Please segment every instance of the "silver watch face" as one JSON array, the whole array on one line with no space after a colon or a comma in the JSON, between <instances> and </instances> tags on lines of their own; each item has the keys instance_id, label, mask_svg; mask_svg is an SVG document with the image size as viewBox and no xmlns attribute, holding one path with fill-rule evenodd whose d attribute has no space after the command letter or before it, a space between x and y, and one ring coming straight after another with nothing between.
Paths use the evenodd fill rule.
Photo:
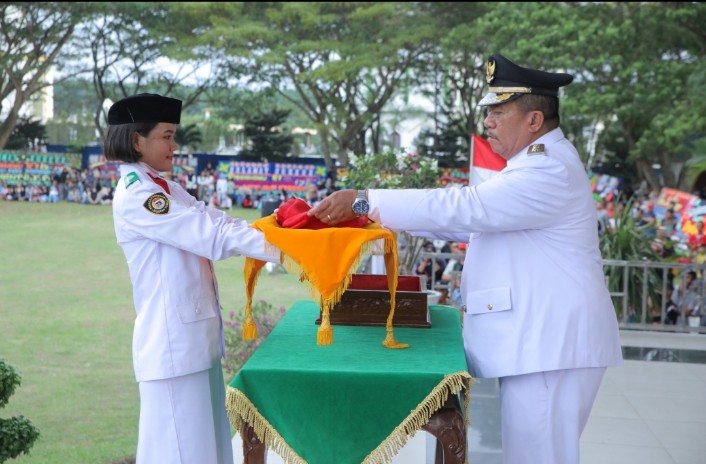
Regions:
<instances>
[{"instance_id":1,"label":"silver watch face","mask_svg":"<svg viewBox=\"0 0 706 464\"><path fill-rule=\"evenodd\" d=\"M358 216L362 216L367 214L369 210L369 204L367 200L358 198L353 202L352 208L353 212Z\"/></svg>"}]
</instances>

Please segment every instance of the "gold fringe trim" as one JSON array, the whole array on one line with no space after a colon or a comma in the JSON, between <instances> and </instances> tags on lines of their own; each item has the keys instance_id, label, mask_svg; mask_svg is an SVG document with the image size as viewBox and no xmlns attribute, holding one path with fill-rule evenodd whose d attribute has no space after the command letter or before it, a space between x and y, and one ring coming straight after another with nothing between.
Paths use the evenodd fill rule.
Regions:
<instances>
[{"instance_id":1,"label":"gold fringe trim","mask_svg":"<svg viewBox=\"0 0 706 464\"><path fill-rule=\"evenodd\" d=\"M432 415L443 406L449 396L463 390L464 396L464 411L466 430L469 426L470 389L473 384L473 378L468 372L462 371L445 375L443 380L427 396L393 431L388 437L363 460L362 464L387 464L394 458L405 445L410 437L423 428L429 421ZM235 388L227 386L226 408L230 422L240 434L244 422L248 423L253 429L258 439L282 458L288 464L309 464L295 452L242 392ZM468 451L463 462L468 463Z\"/></svg>"},{"instance_id":2,"label":"gold fringe trim","mask_svg":"<svg viewBox=\"0 0 706 464\"><path fill-rule=\"evenodd\" d=\"M286 442L282 437L260 413L257 409L242 392L230 386L227 387L226 408L231 424L241 433L242 427L244 422L250 425L258 438L267 448L271 449L281 457L287 464L307 464L307 462L296 453Z\"/></svg>"},{"instance_id":3,"label":"gold fringe trim","mask_svg":"<svg viewBox=\"0 0 706 464\"><path fill-rule=\"evenodd\" d=\"M429 394L393 431L385 440L364 459L362 464L387 464L397 455L407 442L409 437L413 435L429 422L430 418L437 410L443 406L449 395L457 393L464 389L464 409L465 421L467 430L469 423L469 413L470 395L469 390L473 383L473 379L468 372L463 371L445 375L443 379ZM465 462L468 463L468 453L466 453Z\"/></svg>"}]
</instances>

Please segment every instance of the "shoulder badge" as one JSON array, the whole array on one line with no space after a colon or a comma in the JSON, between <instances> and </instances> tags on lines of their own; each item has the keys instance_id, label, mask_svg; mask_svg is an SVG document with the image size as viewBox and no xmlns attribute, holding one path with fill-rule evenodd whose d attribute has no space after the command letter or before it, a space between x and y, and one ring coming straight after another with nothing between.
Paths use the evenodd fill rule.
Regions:
<instances>
[{"instance_id":1,"label":"shoulder badge","mask_svg":"<svg viewBox=\"0 0 706 464\"><path fill-rule=\"evenodd\" d=\"M137 173L133 172L129 172L126 176L124 181L126 189L130 187L133 183L138 182L142 183Z\"/></svg>"},{"instance_id":2,"label":"shoulder badge","mask_svg":"<svg viewBox=\"0 0 706 464\"><path fill-rule=\"evenodd\" d=\"M155 193L148 198L143 205L148 211L154 214L161 215L167 214L169 211L169 207L170 205L169 200L164 193Z\"/></svg>"},{"instance_id":3,"label":"shoulder badge","mask_svg":"<svg viewBox=\"0 0 706 464\"><path fill-rule=\"evenodd\" d=\"M545 154L545 148L544 144L533 144L529 146L527 153L529 155Z\"/></svg>"}]
</instances>

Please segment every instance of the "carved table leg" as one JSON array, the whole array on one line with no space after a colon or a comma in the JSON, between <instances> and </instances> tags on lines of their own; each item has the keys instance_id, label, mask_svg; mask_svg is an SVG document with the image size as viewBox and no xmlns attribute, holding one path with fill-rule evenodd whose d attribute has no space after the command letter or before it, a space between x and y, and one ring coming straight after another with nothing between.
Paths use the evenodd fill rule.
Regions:
<instances>
[{"instance_id":1,"label":"carved table leg","mask_svg":"<svg viewBox=\"0 0 706 464\"><path fill-rule=\"evenodd\" d=\"M266 464L267 452L265 444L261 442L255 433L253 428L247 423L244 421L240 431L241 432L243 447L243 464Z\"/></svg>"},{"instance_id":2,"label":"carved table leg","mask_svg":"<svg viewBox=\"0 0 706 464\"><path fill-rule=\"evenodd\" d=\"M465 420L458 399L457 395L450 395L445 404L431 416L429 422L425 425L422 428L436 437L437 441L435 464L464 464L465 460L467 444L466 429Z\"/></svg>"}]
</instances>

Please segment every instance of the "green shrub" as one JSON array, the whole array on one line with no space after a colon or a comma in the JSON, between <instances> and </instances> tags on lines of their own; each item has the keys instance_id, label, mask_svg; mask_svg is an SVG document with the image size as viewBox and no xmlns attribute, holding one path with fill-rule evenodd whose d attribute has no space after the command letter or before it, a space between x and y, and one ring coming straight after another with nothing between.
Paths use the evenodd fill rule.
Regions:
<instances>
[{"instance_id":1,"label":"green shrub","mask_svg":"<svg viewBox=\"0 0 706 464\"><path fill-rule=\"evenodd\" d=\"M633 215L634 200L630 200L626 204L621 216L615 216L615 226L613 231L604 233L600 237L600 247L603 259L623 261L637 261L656 262L662 260L651 247L653 238L646 232L646 226L638 226L635 222ZM627 293L625 297L612 296L618 319L627 322L638 322L637 312L642 306L643 295L642 290L645 285L647 290L648 305L661 301L658 291L662 285L660 275L654 272L645 273L643 269L638 267L629 267L627 275ZM617 293L622 292L626 285L623 266L605 266L604 271L608 288L611 293ZM630 305L627 314L623 314L622 298L626 298ZM616 203L613 211L618 211Z\"/></svg>"},{"instance_id":2,"label":"green shrub","mask_svg":"<svg viewBox=\"0 0 706 464\"><path fill-rule=\"evenodd\" d=\"M6 419L0 418L0 463L13 459L22 454L29 454L29 451L40 434L38 429L32 424L30 420L21 415ZM21 377L13 366L6 364L4 360L0 359L0 408L5 406L9 402L9 398L14 394L16 389L21 383Z\"/></svg>"},{"instance_id":3,"label":"green shrub","mask_svg":"<svg viewBox=\"0 0 706 464\"><path fill-rule=\"evenodd\" d=\"M271 304L263 300L252 303L252 310L253 318L256 324L258 337L256 340L244 340L242 337L242 324L237 320L235 311L230 311L228 320L224 320L224 336L226 352L223 363L223 368L226 381L230 381L265 339L283 316L286 311L284 305L277 309Z\"/></svg>"}]
</instances>

